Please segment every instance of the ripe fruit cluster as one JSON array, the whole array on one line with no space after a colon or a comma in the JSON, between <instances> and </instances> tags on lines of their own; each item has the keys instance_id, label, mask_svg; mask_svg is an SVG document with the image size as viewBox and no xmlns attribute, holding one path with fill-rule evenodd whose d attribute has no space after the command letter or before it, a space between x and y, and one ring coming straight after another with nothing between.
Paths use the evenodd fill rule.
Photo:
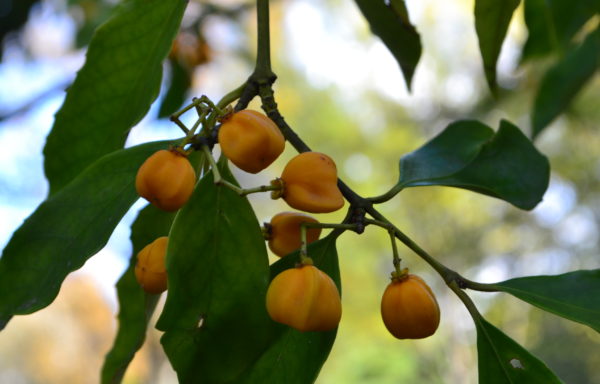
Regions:
<instances>
[{"instance_id":1,"label":"ripe fruit cluster","mask_svg":"<svg viewBox=\"0 0 600 384\"><path fill-rule=\"evenodd\" d=\"M272 319L301 331L328 331L338 326L342 311L339 291L334 281L325 273L317 268L306 254L306 245L317 240L322 232L317 219L301 212L283 212L274 216L265 227L265 237L272 252L281 258L301 248L300 263L294 268L288 269L275 276L268 288L266 298L267 311ZM292 207L302 211L317 213L333 212L344 206L344 199L337 185L337 170L334 161L324 153L304 152L290 159L280 177L271 182L272 198L282 198ZM241 169L250 173L258 173L274 162L284 150L285 139L274 122L260 112L246 110L223 116L218 134L218 141L225 156ZM395 275L382 296L381 313L386 328L397 338L422 338L432 335L438 327L440 317L438 304L432 291L423 280L404 271ZM162 210L173 211L180 209L190 197L196 184L196 174L183 148L157 151L143 163L136 176L136 188L139 194ZM140 285L148 293L157 294L167 290L167 274L165 263L168 237L160 237L139 252L135 274Z\"/></svg>"}]
</instances>

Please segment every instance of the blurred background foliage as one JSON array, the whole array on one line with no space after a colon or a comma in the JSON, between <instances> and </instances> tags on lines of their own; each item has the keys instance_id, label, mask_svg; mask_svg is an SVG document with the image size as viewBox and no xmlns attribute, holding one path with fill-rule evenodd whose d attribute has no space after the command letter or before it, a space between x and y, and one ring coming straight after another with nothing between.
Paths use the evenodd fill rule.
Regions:
<instances>
[{"instance_id":1,"label":"blurred background foliage","mask_svg":"<svg viewBox=\"0 0 600 384\"><path fill-rule=\"evenodd\" d=\"M399 156L412 151L456 119L476 118L495 128L503 117L530 134L530 116L536 89L555 56L539 56L545 48L529 46L521 56L529 34L523 21L528 11L521 4L513 18L498 64L499 96L494 100L488 92L478 50L470 0L407 0L408 10L422 38L423 54L413 80L412 93L407 92L398 66L379 40L373 37L353 2L338 0L272 0L273 68L277 74L276 95L282 115L313 149L328 153L337 161L340 177L364 197L383 193L397 181ZM570 108L537 137L536 146L550 158L553 176L543 202L531 212L522 211L498 200L452 188L412 188L380 207L382 212L432 255L469 278L487 283L525 275L557 274L577 269L598 268L600 213L600 80L597 73L576 97ZM48 186L43 176L41 150L65 91L83 61L85 50L95 28L108 17L117 0L3 1L0 5L0 33L3 40L0 67L0 245L4 246L12 233L46 195ZM400 249L404 265L427 280L439 298L443 319L436 335L423 341L398 341L388 334L379 317L380 298L392 268L388 234L371 227L361 236L346 232L338 243L343 286L344 312L336 343L317 383L475 383L477 376L474 326L464 307L427 265L405 249ZM114 338L116 303L113 285L126 266L131 252L127 230L141 202L127 215L106 248L66 281L56 302L35 314L14 319L0 335L0 383L97 383L102 361ZM132 130L127 145L179 136L178 129L164 118L195 96L205 94L215 100L247 79L254 65L255 25L252 2L233 0L214 2L190 1L181 32L165 65L163 91L147 117ZM600 336L590 328L553 316L507 295L470 292L486 318L539 357L566 383L600 383ZM153 330L125 376L125 383L169 383L177 381L160 347L158 331ZM294 152L290 147L268 171L258 176L236 172L241 185L260 185L278 174ZM287 207L263 194L250 199L261 222ZM591 30L598 22L598 15L569 36ZM321 222L341 221L342 213L319 216Z\"/></svg>"}]
</instances>

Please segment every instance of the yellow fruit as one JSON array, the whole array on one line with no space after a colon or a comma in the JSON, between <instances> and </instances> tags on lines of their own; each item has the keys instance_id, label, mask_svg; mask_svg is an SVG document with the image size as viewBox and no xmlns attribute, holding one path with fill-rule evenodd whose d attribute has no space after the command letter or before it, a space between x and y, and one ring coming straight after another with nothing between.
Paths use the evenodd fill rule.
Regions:
<instances>
[{"instance_id":1,"label":"yellow fruit","mask_svg":"<svg viewBox=\"0 0 600 384\"><path fill-rule=\"evenodd\" d=\"M300 248L301 244L300 224L305 223L319 223L316 219L306 214L295 212L282 212L277 214L273 217L268 225L269 230L268 245L272 252L281 257L282 257ZM306 235L307 244L311 243L319 239L321 228L307 228Z\"/></svg>"},{"instance_id":2,"label":"yellow fruit","mask_svg":"<svg viewBox=\"0 0 600 384\"><path fill-rule=\"evenodd\" d=\"M344 204L344 199L337 185L337 169L333 160L328 156L322 153L314 152L304 152L291 159L285 167L280 178L283 182L283 190L281 196L291 207L307 212L320 213L332 212L341 208Z\"/></svg>"},{"instance_id":3,"label":"yellow fruit","mask_svg":"<svg viewBox=\"0 0 600 384\"><path fill-rule=\"evenodd\" d=\"M140 251L137 256L137 262L135 268L135 273L136 279L143 289L148 293L155 294L159 294L167 289L167 274L165 264L165 258L168 241L168 237L159 237Z\"/></svg>"},{"instance_id":4,"label":"yellow fruit","mask_svg":"<svg viewBox=\"0 0 600 384\"><path fill-rule=\"evenodd\" d=\"M406 275L391 282L387 287L383 295L381 303L381 313L384 324L390 333L398 339L418 339L425 338L434 334L440 322L440 310L436 299L431 289L420 277L413 275Z\"/></svg>"},{"instance_id":5,"label":"yellow fruit","mask_svg":"<svg viewBox=\"0 0 600 384\"><path fill-rule=\"evenodd\" d=\"M229 159L239 168L250 173L257 173L269 166L284 150L285 142L284 137L273 121L266 116L254 110L243 110L233 114L225 119L222 123L219 129L218 138L219 143L224 154Z\"/></svg>"},{"instance_id":6,"label":"yellow fruit","mask_svg":"<svg viewBox=\"0 0 600 384\"><path fill-rule=\"evenodd\" d=\"M282 272L273 279L267 291L266 302L267 311L272 319L277 322L282 323L301 331L326 331L336 328L341 318L341 302L339 292L333 280L326 274L312 265L302 265Z\"/></svg>"},{"instance_id":7,"label":"yellow fruit","mask_svg":"<svg viewBox=\"0 0 600 384\"><path fill-rule=\"evenodd\" d=\"M175 150L160 150L149 157L140 167L136 176L136 189L139 195L143 197L159 208L166 211L173 211L177 210L187 202L193 191L196 181L196 177L194 169L186 157L182 154Z\"/></svg>"}]
</instances>

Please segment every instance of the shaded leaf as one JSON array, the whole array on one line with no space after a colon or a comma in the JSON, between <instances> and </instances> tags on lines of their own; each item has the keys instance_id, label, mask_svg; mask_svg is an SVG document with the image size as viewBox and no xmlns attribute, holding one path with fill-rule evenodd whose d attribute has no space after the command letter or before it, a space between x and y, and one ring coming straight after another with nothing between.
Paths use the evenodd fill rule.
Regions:
<instances>
[{"instance_id":1,"label":"shaded leaf","mask_svg":"<svg viewBox=\"0 0 600 384\"><path fill-rule=\"evenodd\" d=\"M166 56L179 26L187 0L128 0L118 6L113 17L99 27L91 41L87 54L86 62L69 89L63 105L56 115L56 120L44 146L45 172L50 184L50 195L55 193L97 159L106 154L123 147L130 128L144 116L159 92L163 60Z\"/></svg>"},{"instance_id":2,"label":"shaded leaf","mask_svg":"<svg viewBox=\"0 0 600 384\"><path fill-rule=\"evenodd\" d=\"M402 71L408 88L410 89L412 78L421 54L422 49L419 34L409 20L405 5L403 0L393 0L389 6L382 0L355 0L360 10L368 22L373 33L378 36L390 51L400 66Z\"/></svg>"},{"instance_id":3,"label":"shaded leaf","mask_svg":"<svg viewBox=\"0 0 600 384\"><path fill-rule=\"evenodd\" d=\"M210 172L201 181L189 201L180 211L174 222L167 251L167 269L169 276L168 294L165 307L157 325L158 329L165 331L161 341L168 357L178 376L180 382L233 383L247 370L272 338L272 324L265 310L265 298L269 275L268 257L260 226L248 201L224 186L216 186ZM223 174L229 181L233 178L226 167L221 170Z\"/></svg>"},{"instance_id":4,"label":"shaded leaf","mask_svg":"<svg viewBox=\"0 0 600 384\"><path fill-rule=\"evenodd\" d=\"M112 383L120 383L129 364L138 350L142 345L145 339L148 322L154 310L160 295L151 295L144 292L136 280L134 271L137 260L136 256L139 251L157 238L168 235L175 213L162 211L150 204L140 211L132 227L131 239L133 246L133 250L129 266L117 283L117 289L119 301L118 330L113 346L105 358L101 373L101 383L105 384Z\"/></svg>"},{"instance_id":5,"label":"shaded leaf","mask_svg":"<svg viewBox=\"0 0 600 384\"><path fill-rule=\"evenodd\" d=\"M497 88L496 81L496 64L514 11L519 4L520 0L476 0L474 13L475 15L475 27L477 34L487 82L490 89L494 92Z\"/></svg>"},{"instance_id":6,"label":"shaded leaf","mask_svg":"<svg viewBox=\"0 0 600 384\"><path fill-rule=\"evenodd\" d=\"M171 59L169 61L171 70L170 73L170 82L169 87L162 101L160 108L158 117L161 118L169 116L181 108L186 98L187 93L191 85L192 78L190 71L180 64L178 60Z\"/></svg>"},{"instance_id":7,"label":"shaded leaf","mask_svg":"<svg viewBox=\"0 0 600 384\"><path fill-rule=\"evenodd\" d=\"M538 57L555 52L562 53L570 44L573 38L581 28L592 16L600 10L600 3L595 0L524 0L524 16L528 31L528 36L522 52L522 60Z\"/></svg>"},{"instance_id":8,"label":"shaded leaf","mask_svg":"<svg viewBox=\"0 0 600 384\"><path fill-rule=\"evenodd\" d=\"M423 186L441 185L462 188L502 199L521 209L532 209L540 202L549 182L549 164L547 158L538 151L519 129L506 121L502 121L498 133L478 121L459 121L449 125L444 131L420 148L402 157L400 161L400 179L397 186L401 188Z\"/></svg>"},{"instance_id":9,"label":"shaded leaf","mask_svg":"<svg viewBox=\"0 0 600 384\"><path fill-rule=\"evenodd\" d=\"M516 278L492 285L497 289L511 294L516 297L544 310L577 322L587 325L600 333L600 269L594 270L581 270L554 276L535 276Z\"/></svg>"},{"instance_id":10,"label":"shaded leaf","mask_svg":"<svg viewBox=\"0 0 600 384\"><path fill-rule=\"evenodd\" d=\"M240 383L249 384L260 384L268 382L292 384L301 384L314 382L332 347L337 333L337 329L325 332L301 332L289 327L278 324L272 322L278 333L267 349L263 351L260 357L247 372L246 376L240 378ZM340 277L337 254L335 244L339 234L334 232L328 236L309 245L308 253L317 267L328 274L335 282L341 292ZM278 261L271 266L271 279L281 272L286 269L293 268L299 259L298 252L294 252Z\"/></svg>"},{"instance_id":11,"label":"shaded leaf","mask_svg":"<svg viewBox=\"0 0 600 384\"><path fill-rule=\"evenodd\" d=\"M475 320L477 332L479 384L504 384L508 383L549 384L561 382L546 365L501 331L481 317Z\"/></svg>"},{"instance_id":12,"label":"shaded leaf","mask_svg":"<svg viewBox=\"0 0 600 384\"><path fill-rule=\"evenodd\" d=\"M567 55L548 70L542 80L535 99L532 120L533 137L537 136L546 126L564 110L598 69L600 64L600 28L596 28L594 32L590 33L582 44L570 51Z\"/></svg>"},{"instance_id":13,"label":"shaded leaf","mask_svg":"<svg viewBox=\"0 0 600 384\"><path fill-rule=\"evenodd\" d=\"M0 262L0 329L2 329L13 315L31 313L48 305L57 295L60 287L67 274L81 267L87 259L96 253L105 245L117 224L130 207L138 198L134 185L136 172L145 159L157 150L167 148L170 141L150 143L114 152L101 158L89 167L63 189L43 202L13 235L3 252Z\"/></svg>"}]
</instances>

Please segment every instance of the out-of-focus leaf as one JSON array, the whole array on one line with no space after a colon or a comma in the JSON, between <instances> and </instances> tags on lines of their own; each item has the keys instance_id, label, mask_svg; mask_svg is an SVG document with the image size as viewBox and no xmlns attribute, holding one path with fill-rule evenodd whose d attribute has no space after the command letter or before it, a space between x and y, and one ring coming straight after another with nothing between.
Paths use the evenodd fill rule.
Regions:
<instances>
[{"instance_id":1,"label":"out-of-focus leaf","mask_svg":"<svg viewBox=\"0 0 600 384\"><path fill-rule=\"evenodd\" d=\"M355 0L360 10L368 22L373 33L381 38L382 41L390 51L400 66L402 71L408 88L410 89L412 78L420 57L422 49L419 34L409 20L405 5L403 0L393 0L389 6L382 0Z\"/></svg>"},{"instance_id":2,"label":"out-of-focus leaf","mask_svg":"<svg viewBox=\"0 0 600 384\"><path fill-rule=\"evenodd\" d=\"M113 346L107 355L101 373L101 383L106 384L120 383L129 364L137 351L142 345L145 339L147 324L155 308L159 295L146 294L139 285L135 277L134 271L137 260L136 256L139 251L157 238L168 235L175 213L162 211L150 204L141 211L132 226L131 239L133 247L133 251L129 266L117 283L117 289L119 301L118 330Z\"/></svg>"},{"instance_id":3,"label":"out-of-focus leaf","mask_svg":"<svg viewBox=\"0 0 600 384\"><path fill-rule=\"evenodd\" d=\"M581 270L554 276L534 276L517 278L494 284L495 288L513 295L518 298L547 311L574 321L587 325L600 332L600 269L594 270Z\"/></svg>"},{"instance_id":4,"label":"out-of-focus leaf","mask_svg":"<svg viewBox=\"0 0 600 384\"><path fill-rule=\"evenodd\" d=\"M150 143L114 152L101 158L90 166L63 189L43 202L13 235L3 252L0 261L0 329L2 329L13 315L31 313L49 305L56 296L63 281L67 274L81 267L87 259L96 253L105 245L117 224L130 207L138 198L135 188L135 175L141 164L154 152L168 147L169 141Z\"/></svg>"},{"instance_id":5,"label":"out-of-focus leaf","mask_svg":"<svg viewBox=\"0 0 600 384\"><path fill-rule=\"evenodd\" d=\"M475 320L477 331L479 384L503 384L510 383L519 384L523 383L532 384L552 384L561 382L546 365L501 331L481 317Z\"/></svg>"},{"instance_id":6,"label":"out-of-focus leaf","mask_svg":"<svg viewBox=\"0 0 600 384\"><path fill-rule=\"evenodd\" d=\"M34 4L38 2L38 0L3 0L0 3L0 61L1 61L3 50L3 46L2 42L8 33L18 30L26 23L31 9Z\"/></svg>"},{"instance_id":7,"label":"out-of-focus leaf","mask_svg":"<svg viewBox=\"0 0 600 384\"><path fill-rule=\"evenodd\" d=\"M50 195L54 194L98 158L123 146L130 128L143 117L158 94L162 72L162 62L169 51L173 39L178 29L187 1L183 0L128 0L117 6L114 16L98 28L89 46L86 61L69 90L63 105L56 115L56 119L44 149L46 175L50 184Z\"/></svg>"},{"instance_id":8,"label":"out-of-focus leaf","mask_svg":"<svg viewBox=\"0 0 600 384\"><path fill-rule=\"evenodd\" d=\"M168 60L171 68L170 75L170 84L167 92L161 104L159 112L159 118L167 117L177 111L183 104L186 98L186 95L190 87L192 79L189 70L185 68L175 59Z\"/></svg>"},{"instance_id":9,"label":"out-of-focus leaf","mask_svg":"<svg viewBox=\"0 0 600 384\"><path fill-rule=\"evenodd\" d=\"M520 0L476 0L474 13L475 15L475 27L477 34L487 82L490 89L494 93L497 87L496 80L496 64L514 11L519 4Z\"/></svg>"},{"instance_id":10,"label":"out-of-focus leaf","mask_svg":"<svg viewBox=\"0 0 600 384\"><path fill-rule=\"evenodd\" d=\"M173 224L167 252L167 269L169 277L168 293L165 307L157 325L158 329L165 331L161 341L168 357L178 376L180 383L237 383L239 379L268 345L273 335L273 327L265 308L265 298L269 277L268 257L260 226L248 201L224 186L216 186L210 172L201 181L189 201L180 211ZM221 172L229 181L234 179L225 165Z\"/></svg>"},{"instance_id":11,"label":"out-of-focus leaf","mask_svg":"<svg viewBox=\"0 0 600 384\"><path fill-rule=\"evenodd\" d=\"M598 69L600 65L600 28L596 28L594 32L590 33L582 44L569 52L566 56L547 71L542 80L535 99L532 120L533 137L537 136L543 129L567 107L577 94Z\"/></svg>"},{"instance_id":12,"label":"out-of-focus leaf","mask_svg":"<svg viewBox=\"0 0 600 384\"><path fill-rule=\"evenodd\" d=\"M522 60L542 56L554 52L562 53L570 44L573 38L585 23L596 13L600 11L600 3L595 0L524 0L524 16L528 31L528 37L523 49Z\"/></svg>"},{"instance_id":13,"label":"out-of-focus leaf","mask_svg":"<svg viewBox=\"0 0 600 384\"><path fill-rule=\"evenodd\" d=\"M449 125L444 131L420 148L402 157L400 161L400 179L396 188L439 185L462 188L502 199L521 209L532 209L540 202L549 182L549 164L547 158L538 151L519 129L506 121L502 121L498 133L478 121L459 121Z\"/></svg>"},{"instance_id":14,"label":"out-of-focus leaf","mask_svg":"<svg viewBox=\"0 0 600 384\"><path fill-rule=\"evenodd\" d=\"M268 382L294 384L302 384L314 382L333 345L337 333L337 329L325 332L301 332L289 327L273 323L278 333L272 343L262 353L260 357L240 380L239 383L248 384L260 384ZM308 254L313 259L314 265L329 275L341 291L341 287L337 253L335 245L339 233L334 232L327 237L309 245ZM271 278L286 269L293 268L299 259L298 252L294 252L275 263L271 266Z\"/></svg>"}]
</instances>

